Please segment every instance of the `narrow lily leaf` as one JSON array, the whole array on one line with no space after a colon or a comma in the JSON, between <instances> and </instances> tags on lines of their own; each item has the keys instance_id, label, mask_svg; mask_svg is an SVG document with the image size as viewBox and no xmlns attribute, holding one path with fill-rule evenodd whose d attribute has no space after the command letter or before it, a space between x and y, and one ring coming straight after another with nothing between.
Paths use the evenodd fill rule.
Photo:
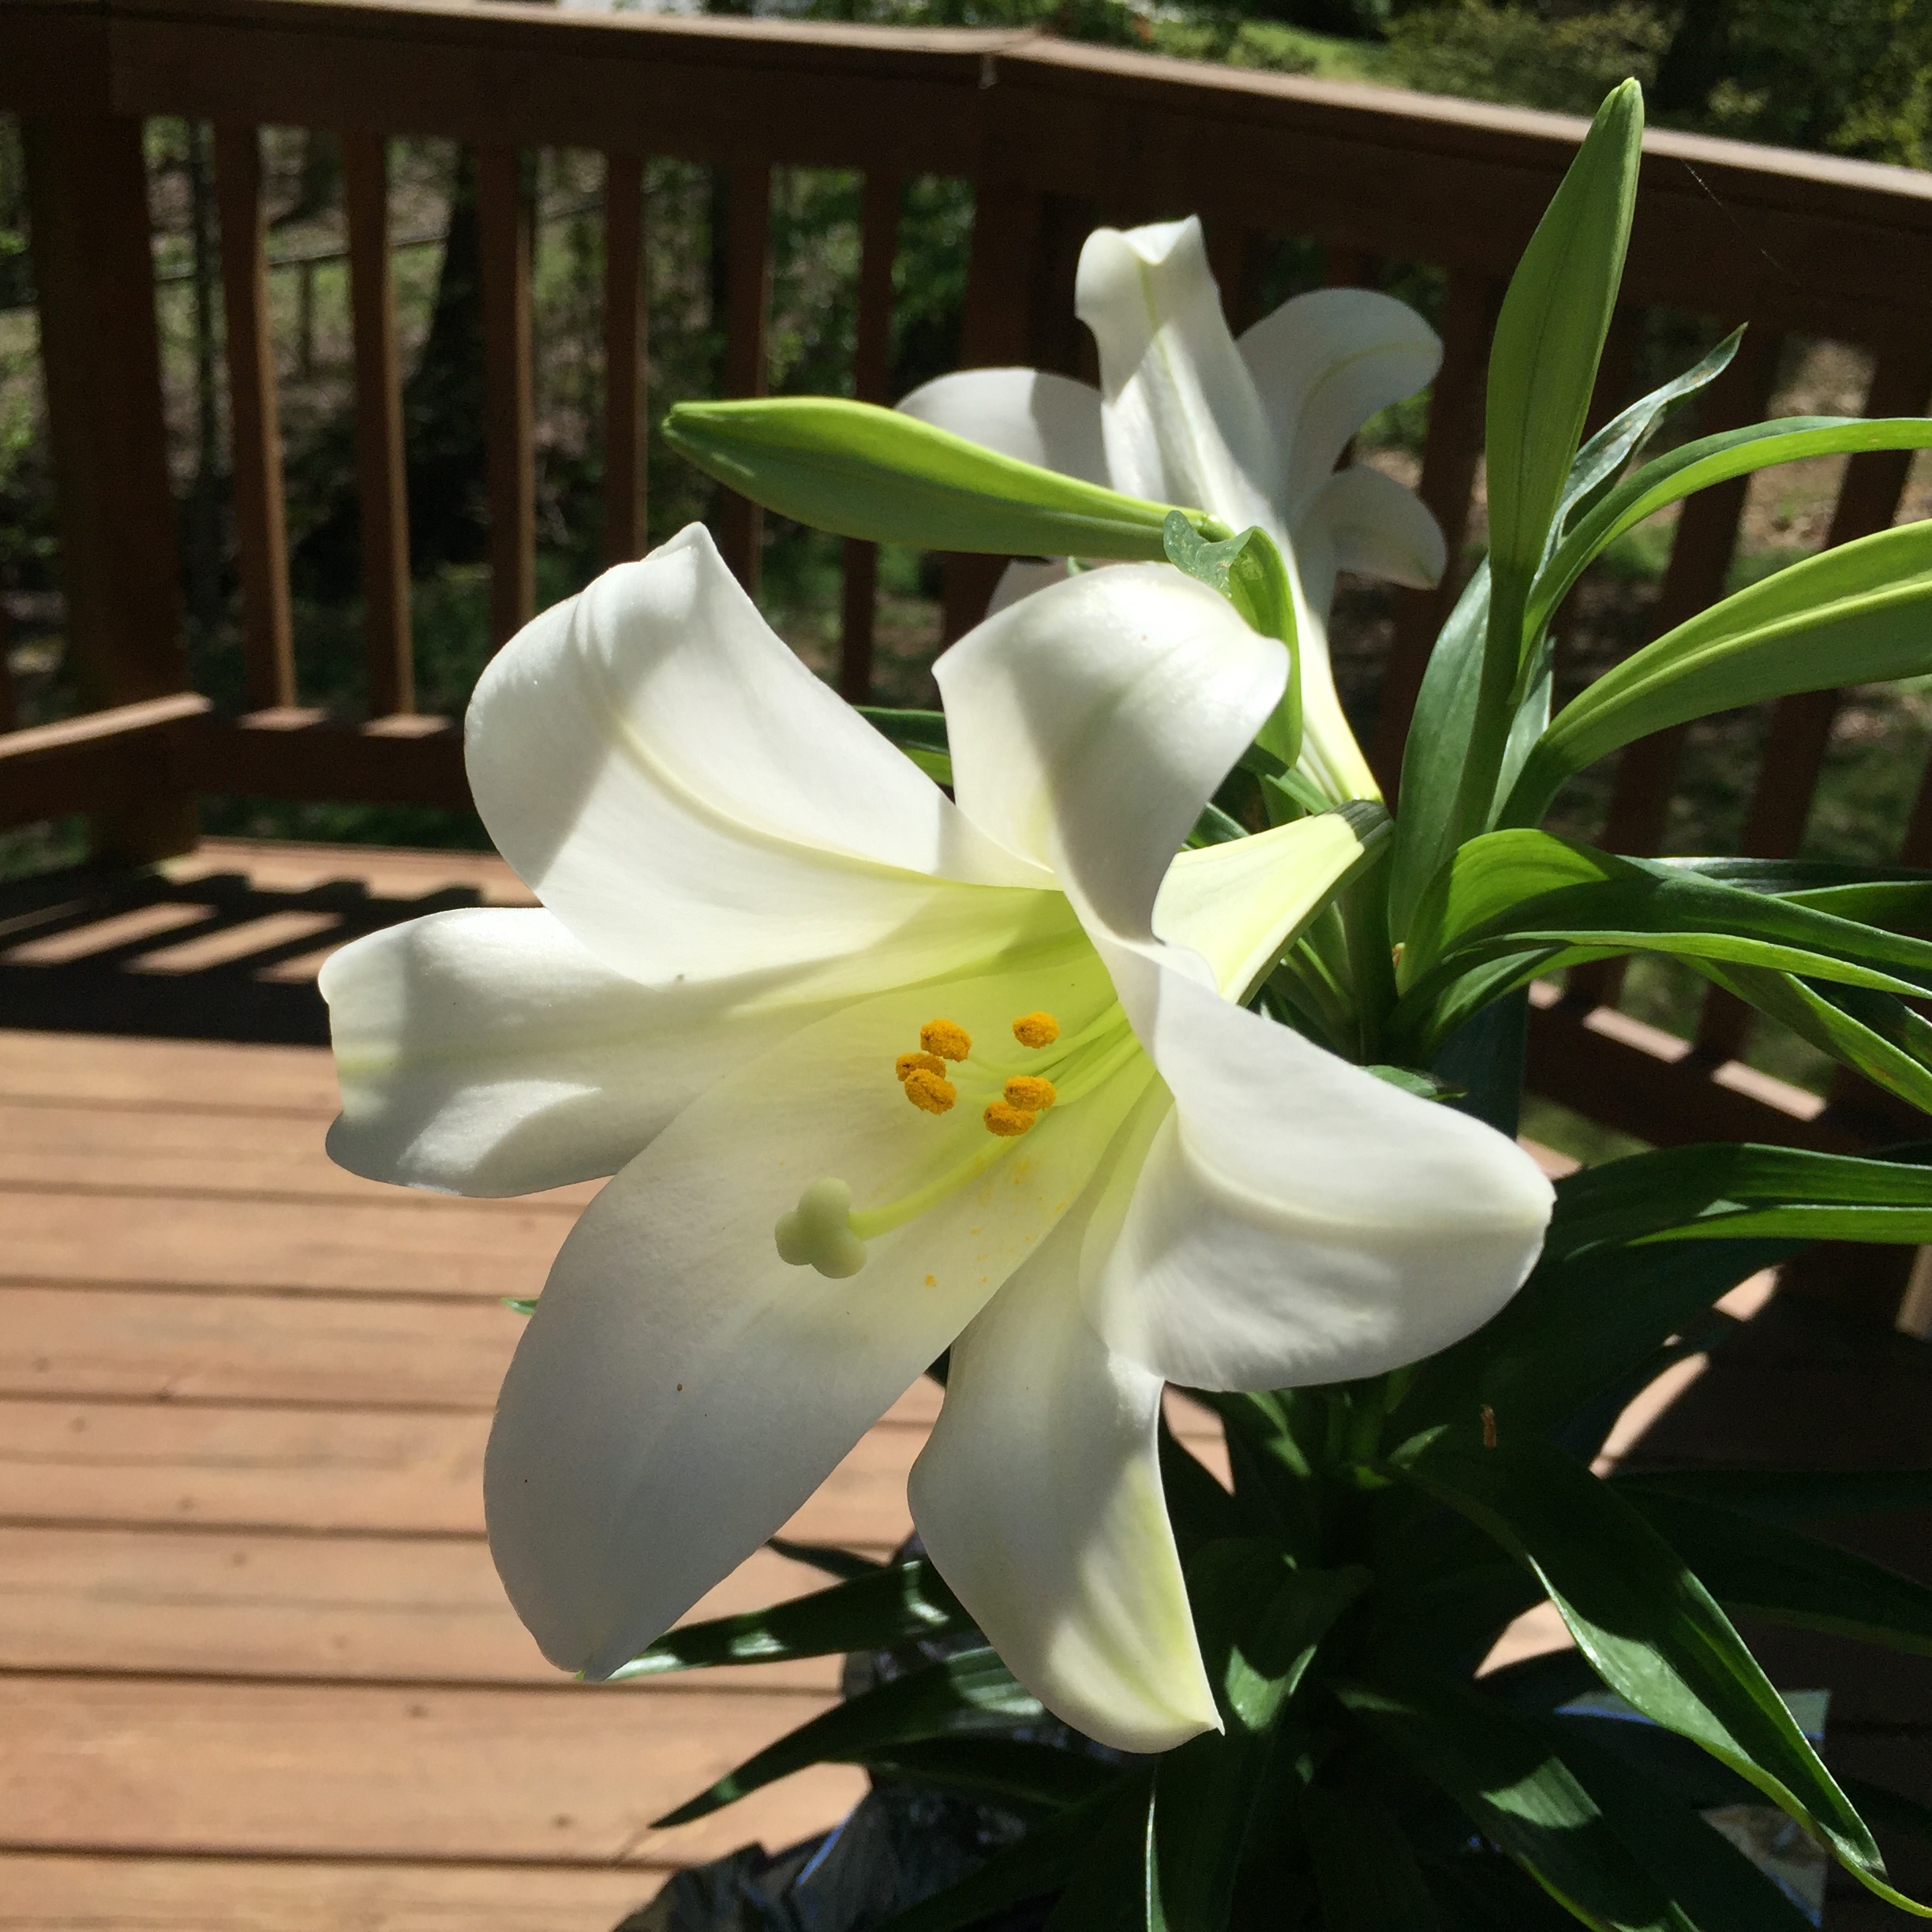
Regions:
<instances>
[{"instance_id":1,"label":"narrow lily leaf","mask_svg":"<svg viewBox=\"0 0 1932 1932\"><path fill-rule=\"evenodd\" d=\"M1115 1794L1110 1813L1088 1840L1075 1863L1064 1891L1045 1923L1043 1932L1165 1932L1158 1917L1158 1897L1151 1897L1148 1879L1153 1825L1151 1767Z\"/></svg>"},{"instance_id":2,"label":"narrow lily leaf","mask_svg":"<svg viewBox=\"0 0 1932 1932\"><path fill-rule=\"evenodd\" d=\"M908 1642L970 1631L973 1623L929 1562L921 1559L883 1570L875 1570L831 1588L762 1609L674 1630L613 1675L627 1679L696 1668L763 1662L892 1647Z\"/></svg>"},{"instance_id":3,"label":"narrow lily leaf","mask_svg":"<svg viewBox=\"0 0 1932 1932\"><path fill-rule=\"evenodd\" d=\"M1730 1609L1920 1655L1932 1655L1932 1590L1882 1566L1792 1530L1759 1521L1709 1503L1647 1488L1639 1481L1619 1490L1695 1571L1714 1597Z\"/></svg>"},{"instance_id":4,"label":"narrow lily leaf","mask_svg":"<svg viewBox=\"0 0 1932 1932\"><path fill-rule=\"evenodd\" d=\"M1769 1878L1696 1813L1615 1754L1595 1735L1608 1727L1565 1726L1560 1747L1563 1757L1628 1850L1700 1932L1807 1932L1811 1923Z\"/></svg>"},{"instance_id":5,"label":"narrow lily leaf","mask_svg":"<svg viewBox=\"0 0 1932 1932\"><path fill-rule=\"evenodd\" d=\"M766 1546L788 1560L799 1562L844 1581L874 1574L891 1566L833 1545L806 1543L776 1536L768 1538Z\"/></svg>"},{"instance_id":6,"label":"narrow lily leaf","mask_svg":"<svg viewBox=\"0 0 1932 1932\"><path fill-rule=\"evenodd\" d=\"M941 784L950 786L953 778L945 719L942 712L863 706L855 707L877 730L900 747L913 763Z\"/></svg>"},{"instance_id":7,"label":"narrow lily leaf","mask_svg":"<svg viewBox=\"0 0 1932 1932\"><path fill-rule=\"evenodd\" d=\"M1080 1859L1121 1804L1124 1789L1131 1787L1141 1810L1145 1808L1145 1773L1132 1771L1115 1776L1122 1790L1106 1790L1034 1825L1019 1844L1000 1852L961 1882L880 1924L875 1932L964 1932L1009 1908L1060 1891Z\"/></svg>"},{"instance_id":8,"label":"narrow lily leaf","mask_svg":"<svg viewBox=\"0 0 1932 1932\"><path fill-rule=\"evenodd\" d=\"M1188 1572L1189 1593L1225 1730L1199 1735L1159 1759L1154 1789L1159 1883L1154 1892L1165 1923L1175 1932L1226 1932L1241 1856L1259 1799L1276 1720L1313 1660L1318 1644L1335 1620L1367 1588L1371 1574L1359 1567L1334 1571L1291 1570L1278 1547L1260 1541L1212 1546L1199 1555Z\"/></svg>"},{"instance_id":9,"label":"narrow lily leaf","mask_svg":"<svg viewBox=\"0 0 1932 1932\"><path fill-rule=\"evenodd\" d=\"M898 1777L968 1794L982 1800L1058 1811L1111 1788L1119 1781L1120 1768L1086 1753L1009 1738L970 1736L897 1744L866 1756L865 1765L874 1777Z\"/></svg>"},{"instance_id":10,"label":"narrow lily leaf","mask_svg":"<svg viewBox=\"0 0 1932 1932\"><path fill-rule=\"evenodd\" d=\"M1758 1522L1778 1524L1932 1507L1932 1468L1915 1469L1857 1471L1697 1470L1621 1476L1611 1479L1620 1491L1672 1496L1715 1505Z\"/></svg>"},{"instance_id":11,"label":"narrow lily leaf","mask_svg":"<svg viewBox=\"0 0 1932 1932\"><path fill-rule=\"evenodd\" d=\"M1658 862L1676 869L1745 890L1770 893L1811 908L1888 930L1924 935L1932 932L1932 872L1903 867L1855 866L1825 862L1724 858L1673 858Z\"/></svg>"},{"instance_id":12,"label":"narrow lily leaf","mask_svg":"<svg viewBox=\"0 0 1932 1932\"><path fill-rule=\"evenodd\" d=\"M1643 119L1641 89L1632 80L1608 95L1524 253L1502 305L1491 349L1485 433L1492 592L1477 710L1454 818L1459 837L1486 825L1510 726L1510 710L1523 657L1525 608L1575 455L1620 281L1634 208Z\"/></svg>"},{"instance_id":13,"label":"narrow lily leaf","mask_svg":"<svg viewBox=\"0 0 1932 1932\"><path fill-rule=\"evenodd\" d=\"M1592 510L1621 465L1643 444L1663 415L1676 404L1701 391L1728 368L1746 332L1741 326L1716 345L1693 366L1629 406L1584 444L1573 464L1552 528L1545 562L1567 529L1577 521L1577 509Z\"/></svg>"},{"instance_id":14,"label":"narrow lily leaf","mask_svg":"<svg viewBox=\"0 0 1932 1932\"><path fill-rule=\"evenodd\" d=\"M1428 1493L1458 1509L1536 1571L1579 1646L1607 1684L1644 1715L1699 1744L1814 1830L1867 1888L1922 1918L1932 1913L1892 1889L1872 1837L1707 1589L1629 1503L1580 1466L1533 1436L1512 1435L1487 1449L1473 1431L1443 1429L1403 1447L1391 1463Z\"/></svg>"},{"instance_id":15,"label":"narrow lily leaf","mask_svg":"<svg viewBox=\"0 0 1932 1932\"><path fill-rule=\"evenodd\" d=\"M1505 825L1533 824L1567 777L1636 739L1712 713L1802 691L1916 676L1932 668L1932 522L1886 530L1822 552L1728 597L1642 649L1592 683L1559 715L1532 754L1500 818Z\"/></svg>"},{"instance_id":16,"label":"narrow lily leaf","mask_svg":"<svg viewBox=\"0 0 1932 1932\"><path fill-rule=\"evenodd\" d=\"M665 422L665 440L706 473L753 500L809 525L850 537L954 551L1144 560L1164 558L1163 527L1170 509L1010 458L896 410L838 398L805 397L679 403ZM1226 529L1203 511L1188 510L1186 519L1211 538L1226 537Z\"/></svg>"},{"instance_id":17,"label":"narrow lily leaf","mask_svg":"<svg viewBox=\"0 0 1932 1932\"><path fill-rule=\"evenodd\" d=\"M1297 644L1294 594L1285 564L1273 541L1256 526L1221 542L1208 542L1180 511L1174 511L1163 526L1166 555L1178 567L1229 599L1252 630L1287 644L1290 654L1290 675L1282 698L1258 736L1258 743L1290 769L1300 755L1302 731L1300 654Z\"/></svg>"},{"instance_id":18,"label":"narrow lily leaf","mask_svg":"<svg viewBox=\"0 0 1932 1932\"><path fill-rule=\"evenodd\" d=\"M1881 1159L1831 1155L1787 1148L1727 1143L1642 1153L1581 1170L1560 1181L1544 1253L1556 1260L1601 1245L1653 1237L1752 1234L1805 1238L1890 1238L1882 1233L1811 1235L1807 1219L1842 1212L1846 1230L1863 1224L1882 1230L1887 1215L1919 1214L1932 1220L1932 1145Z\"/></svg>"},{"instance_id":19,"label":"narrow lily leaf","mask_svg":"<svg viewBox=\"0 0 1932 1932\"><path fill-rule=\"evenodd\" d=\"M1702 489L1777 464L1820 457L1875 451L1914 449L1932 446L1932 420L1922 417L1877 418L1802 417L1777 419L1701 438L1657 458L1610 490L1566 535L1535 582L1526 622L1531 631L1539 631L1583 571L1614 541L1656 511Z\"/></svg>"},{"instance_id":20,"label":"narrow lily leaf","mask_svg":"<svg viewBox=\"0 0 1932 1932\"><path fill-rule=\"evenodd\" d=\"M1016 1724L1041 1721L1045 1713L1039 1702L1020 1687L990 1647L958 1653L887 1683L821 1714L753 1756L695 1798L654 1822L659 1828L681 1825L709 1814L793 1772L818 1762L862 1763L904 1744L979 1730L1010 1730Z\"/></svg>"},{"instance_id":21,"label":"narrow lily leaf","mask_svg":"<svg viewBox=\"0 0 1932 1932\"><path fill-rule=\"evenodd\" d=\"M1445 1680L1395 1676L1339 1686L1337 1694L1345 1706L1410 1765L1456 1800L1483 1835L1515 1857L1586 1924L1625 1932L1698 1932L1691 1922L1671 1903L1616 1833L1549 1738L1503 1706Z\"/></svg>"},{"instance_id":22,"label":"narrow lily leaf","mask_svg":"<svg viewBox=\"0 0 1932 1932\"><path fill-rule=\"evenodd\" d=\"M1367 1791L1356 1787L1338 1795L1316 1784L1303 1792L1299 1809L1303 1833L1321 1896L1326 1932L1438 1932L1441 1921L1407 1838L1392 1816Z\"/></svg>"},{"instance_id":23,"label":"narrow lily leaf","mask_svg":"<svg viewBox=\"0 0 1932 1932\"><path fill-rule=\"evenodd\" d=\"M1430 1887L1453 1932L1574 1932L1579 1915L1559 1902L1524 1869L1499 1854L1480 1851L1464 1853L1453 1865L1432 1863L1428 1869Z\"/></svg>"}]
</instances>

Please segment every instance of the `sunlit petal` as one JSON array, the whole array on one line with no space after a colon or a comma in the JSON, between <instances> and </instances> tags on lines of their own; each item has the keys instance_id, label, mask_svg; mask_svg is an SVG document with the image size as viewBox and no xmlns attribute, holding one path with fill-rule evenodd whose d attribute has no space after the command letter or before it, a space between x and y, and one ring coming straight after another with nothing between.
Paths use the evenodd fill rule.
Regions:
<instances>
[{"instance_id":1,"label":"sunlit petal","mask_svg":"<svg viewBox=\"0 0 1932 1932\"><path fill-rule=\"evenodd\" d=\"M1282 526L1273 500L1281 459L1253 379L1226 328L1198 218L1121 231L1104 227L1091 234L1080 256L1076 283L1076 312L1093 331L1099 349L1104 433L1110 475L1114 488L1160 501L1208 508L1236 529L1257 522L1278 535Z\"/></svg>"},{"instance_id":2,"label":"sunlit petal","mask_svg":"<svg viewBox=\"0 0 1932 1932\"><path fill-rule=\"evenodd\" d=\"M1076 1209L979 1314L951 1349L945 1407L908 1484L915 1521L930 1557L1017 1677L1058 1717L1104 1743L1132 1751L1159 1752L1218 1724L1165 1505L1155 1446L1163 1386L1159 1378L1106 1347L1081 1312L1077 1263L1086 1215Z\"/></svg>"},{"instance_id":3,"label":"sunlit petal","mask_svg":"<svg viewBox=\"0 0 1932 1932\"><path fill-rule=\"evenodd\" d=\"M1052 882L981 837L925 776L810 672L767 627L695 525L641 562L618 567L526 628L494 660L479 685L467 718L468 763L480 812L504 855L578 940L611 968L650 984L859 957L885 967L878 949L903 937L918 950L933 938L934 877L1010 887ZM1022 908L987 906L995 923L1025 915Z\"/></svg>"},{"instance_id":4,"label":"sunlit petal","mask_svg":"<svg viewBox=\"0 0 1932 1932\"><path fill-rule=\"evenodd\" d=\"M1108 925L1145 935L1161 878L1206 800L1280 698L1289 663L1284 647L1250 631L1222 597L1165 565L1126 565L1087 574L1025 599L964 638L934 665L949 717L957 799L977 823L1017 853L1054 871L1073 897L1090 902Z\"/></svg>"},{"instance_id":5,"label":"sunlit petal","mask_svg":"<svg viewBox=\"0 0 1932 1932\"><path fill-rule=\"evenodd\" d=\"M942 376L914 389L896 406L903 412L1017 459L1105 486L1110 478L1102 433L1100 397L1094 388L1060 375L1027 369L975 369Z\"/></svg>"},{"instance_id":6,"label":"sunlit petal","mask_svg":"<svg viewBox=\"0 0 1932 1932\"><path fill-rule=\"evenodd\" d=\"M322 968L343 1110L329 1133L328 1152L343 1166L374 1178L470 1195L514 1195L611 1174L632 1158L689 1101L719 1077L823 1014L825 1006L777 999L755 979L722 979L649 990L601 965L547 912L470 908L436 914L365 936L334 955Z\"/></svg>"},{"instance_id":7,"label":"sunlit petal","mask_svg":"<svg viewBox=\"0 0 1932 1932\"><path fill-rule=\"evenodd\" d=\"M1292 518L1307 495L1322 485L1350 439L1380 409L1413 394L1433 379L1442 355L1440 339L1406 305L1375 290L1333 287L1311 292L1285 303L1243 334L1237 346L1273 431L1282 465L1276 489L1282 515Z\"/></svg>"},{"instance_id":8,"label":"sunlit petal","mask_svg":"<svg viewBox=\"0 0 1932 1932\"><path fill-rule=\"evenodd\" d=\"M1121 1115L1099 1095L1052 1112L995 1163L902 1225L873 1237L859 1271L838 1280L779 1258L773 1230L806 1188L823 1176L844 1179L862 1208L915 1191L989 1140L968 1100L941 1119L908 1106L892 1064L935 1010L927 990L882 996L824 1020L724 1079L684 1111L604 1189L567 1241L505 1380L485 1467L492 1550L515 1607L554 1663L603 1676L644 1646L787 1520L869 1426L975 1313L1080 1195ZM1106 1007L1112 993L1091 953L1073 953L1055 967L945 987L943 1013L979 1038L998 1040L1013 1013L1046 1005L1076 1028Z\"/></svg>"},{"instance_id":9,"label":"sunlit petal","mask_svg":"<svg viewBox=\"0 0 1932 1932\"><path fill-rule=\"evenodd\" d=\"M1136 1026L1174 1097L1175 1108L1150 1134L1130 1201L1112 1200L1118 1232L1098 1215L1083 1260L1090 1316L1109 1344L1173 1381L1210 1388L1286 1387L1373 1376L1443 1348L1481 1325L1515 1292L1538 1253L1553 1199L1549 1183L1515 1144L1466 1116L1406 1094L1150 960L1160 982L1151 1001L1144 989Z\"/></svg>"}]
</instances>

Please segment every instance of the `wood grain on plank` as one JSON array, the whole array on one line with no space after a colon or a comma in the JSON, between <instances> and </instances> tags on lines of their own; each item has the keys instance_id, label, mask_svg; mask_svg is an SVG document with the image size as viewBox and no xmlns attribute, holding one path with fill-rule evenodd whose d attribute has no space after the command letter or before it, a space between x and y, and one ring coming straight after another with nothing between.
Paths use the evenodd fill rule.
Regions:
<instances>
[{"instance_id":1,"label":"wood grain on plank","mask_svg":"<svg viewBox=\"0 0 1932 1932\"><path fill-rule=\"evenodd\" d=\"M201 1286L486 1297L537 1295L571 1222L552 1209L452 1205L399 1189L389 1202L304 1202L102 1193L13 1188L0 1201L7 1236L0 1279L16 1282Z\"/></svg>"},{"instance_id":2,"label":"wood grain on plank","mask_svg":"<svg viewBox=\"0 0 1932 1932\"><path fill-rule=\"evenodd\" d=\"M391 1863L96 1857L60 1854L0 1854L0 1932L605 1932L660 1889L662 1872L637 1868L415 1866Z\"/></svg>"},{"instance_id":3,"label":"wood grain on plank","mask_svg":"<svg viewBox=\"0 0 1932 1932\"><path fill-rule=\"evenodd\" d=\"M0 1184L242 1195L309 1196L373 1204L515 1212L537 1208L575 1213L593 1198L603 1183L592 1181L530 1196L471 1204L366 1179L335 1164L325 1151L326 1124L309 1115L230 1114L153 1107L133 1110L96 1103L69 1104L56 1100L22 1102L0 1099Z\"/></svg>"},{"instance_id":4,"label":"wood grain on plank","mask_svg":"<svg viewBox=\"0 0 1932 1932\"><path fill-rule=\"evenodd\" d=\"M242 1408L194 1405L0 1401L0 1519L23 1523L176 1524L224 1529L479 1537L482 1534L481 1462L490 1419L485 1414ZM919 1428L882 1423L864 1436L784 1529L787 1535L885 1552L900 1542L912 1528L904 1498L904 1478L927 1435Z\"/></svg>"},{"instance_id":5,"label":"wood grain on plank","mask_svg":"<svg viewBox=\"0 0 1932 1932\"><path fill-rule=\"evenodd\" d=\"M807 1693L675 1687L645 1691L399 1687L19 1676L0 1679L0 1848L216 1852L609 1863L627 1857L702 1859L758 1837L776 1846L833 1822L863 1793L863 1773L834 1766L808 1772L679 1832L651 1833L649 1822L832 1702Z\"/></svg>"},{"instance_id":6,"label":"wood grain on plank","mask_svg":"<svg viewBox=\"0 0 1932 1932\"><path fill-rule=\"evenodd\" d=\"M570 1681L544 1659L509 1606L486 1549L479 1541L189 1533L172 1530L0 1527L0 1670L564 1686ZM823 1588L830 1580L812 1569L761 1550L695 1604L684 1622L737 1614ZM833 1692L841 1664L837 1657L709 1672L682 1680L691 1684ZM625 1687L642 1690L668 1679Z\"/></svg>"},{"instance_id":7,"label":"wood grain on plank","mask_svg":"<svg viewBox=\"0 0 1932 1932\"><path fill-rule=\"evenodd\" d=\"M339 1095L329 1054L318 1048L177 1041L110 1035L0 1030L0 1096L39 1098L137 1106L191 1106L243 1113L265 1110L332 1118L339 1108Z\"/></svg>"},{"instance_id":8,"label":"wood grain on plank","mask_svg":"<svg viewBox=\"0 0 1932 1932\"><path fill-rule=\"evenodd\" d=\"M537 902L506 862L492 852L346 846L239 839L209 839L160 868L168 878L181 884L218 874L243 873L260 889L270 891L305 891L343 880L361 882L373 897L408 899L454 889L476 890L487 902L530 906Z\"/></svg>"}]
</instances>

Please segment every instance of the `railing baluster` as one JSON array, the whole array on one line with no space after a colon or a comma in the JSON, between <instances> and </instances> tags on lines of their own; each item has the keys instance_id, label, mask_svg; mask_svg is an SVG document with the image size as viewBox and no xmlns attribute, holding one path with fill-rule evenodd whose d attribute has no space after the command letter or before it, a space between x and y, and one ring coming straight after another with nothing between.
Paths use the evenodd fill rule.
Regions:
<instances>
[{"instance_id":1,"label":"railing baluster","mask_svg":"<svg viewBox=\"0 0 1932 1932\"><path fill-rule=\"evenodd\" d=\"M522 155L516 149L491 146L477 150L477 185L485 362L485 433L490 519L491 642L499 647L528 621L534 608L535 500L530 208L523 185Z\"/></svg>"},{"instance_id":2,"label":"railing baluster","mask_svg":"<svg viewBox=\"0 0 1932 1932\"><path fill-rule=\"evenodd\" d=\"M860 266L854 380L859 400L883 404L888 401L894 266L897 253L902 182L897 175L882 169L867 173L862 196ZM849 702L864 703L871 696L873 666L878 553L873 544L848 539L843 546L842 627L839 690Z\"/></svg>"},{"instance_id":3,"label":"railing baluster","mask_svg":"<svg viewBox=\"0 0 1932 1932\"><path fill-rule=\"evenodd\" d=\"M767 388L766 333L769 275L769 249L771 167L768 161L756 159L735 163L730 170L726 265L727 335L723 388L727 397L751 397L765 395ZM755 596L758 584L762 527L762 511L749 500L727 490L719 496L717 513L719 549L748 593Z\"/></svg>"},{"instance_id":4,"label":"railing baluster","mask_svg":"<svg viewBox=\"0 0 1932 1932\"><path fill-rule=\"evenodd\" d=\"M604 223L605 279L604 320L605 392L604 559L608 566L640 556L648 542L646 421L648 384L648 307L643 244L642 159L634 154L606 155Z\"/></svg>"},{"instance_id":5,"label":"railing baluster","mask_svg":"<svg viewBox=\"0 0 1932 1932\"><path fill-rule=\"evenodd\" d=\"M356 418L369 710L372 718L410 713L414 708L410 598L408 520L393 270L390 253L386 139L380 135L344 134L342 152L350 262L356 390Z\"/></svg>"},{"instance_id":6,"label":"railing baluster","mask_svg":"<svg viewBox=\"0 0 1932 1932\"><path fill-rule=\"evenodd\" d=\"M226 331L226 362L230 395L234 501L241 579L245 692L253 710L294 706L296 698L276 376L271 330L259 134L253 125L223 122L214 128Z\"/></svg>"},{"instance_id":7,"label":"railing baluster","mask_svg":"<svg viewBox=\"0 0 1932 1932\"><path fill-rule=\"evenodd\" d=\"M1485 375L1489 339L1501 286L1486 274L1459 268L1451 274L1443 326L1443 359L1434 384L1419 493L1442 526L1449 556L1443 581L1436 589L1398 593L1394 641L1386 667L1371 752L1371 763L1391 803L1396 799L1403 748L1433 641L1461 586L1460 550L1467 524L1477 465L1481 453Z\"/></svg>"}]
</instances>

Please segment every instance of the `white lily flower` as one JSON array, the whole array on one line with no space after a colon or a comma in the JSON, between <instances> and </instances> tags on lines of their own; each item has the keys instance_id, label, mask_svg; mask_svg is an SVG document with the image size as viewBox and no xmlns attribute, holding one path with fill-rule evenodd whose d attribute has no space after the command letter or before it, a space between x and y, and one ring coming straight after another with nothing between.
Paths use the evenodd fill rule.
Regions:
<instances>
[{"instance_id":1,"label":"white lily flower","mask_svg":"<svg viewBox=\"0 0 1932 1932\"><path fill-rule=\"evenodd\" d=\"M1552 1196L1528 1157L1482 1125L1401 1093L1234 1002L1360 847L1344 813L1175 858L1203 803L1280 696L1287 658L1208 589L1162 565L1088 574L990 620L941 659L958 804L797 662L695 527L534 621L488 668L468 715L469 771L486 826L545 909L444 912L358 941L324 969L344 1101L330 1151L356 1172L429 1187L493 1195L616 1173L565 1242L505 1381L485 1470L491 1547L513 1602L552 1661L597 1678L616 1670L778 1530L930 1361L953 1348L944 1412L912 1480L912 1511L935 1563L1020 1679L1065 1720L1125 1749L1158 1750L1216 1723L1163 1502L1155 1447L1162 1383L1262 1387L1370 1374L1439 1348L1485 1320L1517 1287L1538 1250Z\"/></svg>"},{"instance_id":2,"label":"white lily flower","mask_svg":"<svg viewBox=\"0 0 1932 1932\"><path fill-rule=\"evenodd\" d=\"M1100 228L1086 241L1077 269L1075 307L1097 340L1100 388L1026 368L979 369L941 377L913 391L897 406L923 420L1016 458L1145 498L1208 511L1237 530L1258 525L1280 547L1294 585L1305 728L1303 768L1335 799L1380 797L1379 788L1344 717L1331 672L1327 625L1338 573L1345 568L1419 587L1434 584L1445 566L1444 541L1432 515L1413 493L1368 464L1335 466L1353 436L1377 410L1414 393L1435 376L1442 350L1434 331L1406 305L1375 290L1324 288L1292 299L1235 339L1225 322L1198 218L1125 230ZM1012 565L994 599L993 610L1066 575L1065 564Z\"/></svg>"}]
</instances>

